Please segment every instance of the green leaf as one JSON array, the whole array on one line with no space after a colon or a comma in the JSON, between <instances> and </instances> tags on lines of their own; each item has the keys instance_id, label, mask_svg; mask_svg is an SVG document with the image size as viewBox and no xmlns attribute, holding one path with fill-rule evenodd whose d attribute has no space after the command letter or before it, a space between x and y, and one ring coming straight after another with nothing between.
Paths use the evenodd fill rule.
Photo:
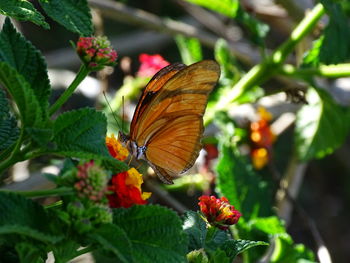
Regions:
<instances>
[{"instance_id":1,"label":"green leaf","mask_svg":"<svg viewBox=\"0 0 350 263\"><path fill-rule=\"evenodd\" d=\"M237 148L229 143L229 138L221 135L219 147L219 158L216 170L218 174L217 181L217 189L221 196L225 196L235 208L241 212L244 219L249 219L261 216L267 216L271 214L270 207L270 203L271 197L268 191L267 184L260 179L255 173L251 164L247 161L245 157L240 155ZM234 130L228 132L233 134Z\"/></svg>"},{"instance_id":2,"label":"green leaf","mask_svg":"<svg viewBox=\"0 0 350 263\"><path fill-rule=\"evenodd\" d=\"M9 109L8 101L6 97L5 93L1 88L0 90L0 151L4 150L10 146L18 139L19 135L19 130L17 126L17 122L15 118L10 114Z\"/></svg>"},{"instance_id":3,"label":"green leaf","mask_svg":"<svg viewBox=\"0 0 350 263\"><path fill-rule=\"evenodd\" d=\"M185 0L188 2L204 7L232 18L236 16L236 13L239 6L239 1L237 0Z\"/></svg>"},{"instance_id":4,"label":"green leaf","mask_svg":"<svg viewBox=\"0 0 350 263\"><path fill-rule=\"evenodd\" d=\"M43 111L40 103L37 97L27 81L14 69L4 62L0 62L0 83L7 88L12 97L16 103L18 109L19 109L22 126L27 127L43 127L47 122L47 114Z\"/></svg>"},{"instance_id":5,"label":"green leaf","mask_svg":"<svg viewBox=\"0 0 350 263\"><path fill-rule=\"evenodd\" d=\"M315 67L319 66L320 62L320 57L321 47L323 43L324 38L322 35L320 38L314 41L312 47L305 55L303 59L303 62L302 67Z\"/></svg>"},{"instance_id":6,"label":"green leaf","mask_svg":"<svg viewBox=\"0 0 350 263\"><path fill-rule=\"evenodd\" d=\"M19 236L17 237L26 240L29 238L35 239L39 241L46 242L53 244L63 239L63 233L60 231L59 226L54 217L49 214L43 207L32 201L20 195L8 192L0 192L0 239L6 238L10 235Z\"/></svg>"},{"instance_id":7,"label":"green leaf","mask_svg":"<svg viewBox=\"0 0 350 263\"><path fill-rule=\"evenodd\" d=\"M53 252L55 258L55 262L69 262L69 261L77 256L77 251L80 246L80 244L79 244L73 240L68 240L66 239L56 244L55 245L53 248L52 252Z\"/></svg>"},{"instance_id":8,"label":"green leaf","mask_svg":"<svg viewBox=\"0 0 350 263\"><path fill-rule=\"evenodd\" d=\"M241 7L243 6L239 6L235 20L246 28L250 34L249 36L251 40L252 41L256 44L263 48L265 45L264 39L269 31L269 26L252 16Z\"/></svg>"},{"instance_id":9,"label":"green leaf","mask_svg":"<svg viewBox=\"0 0 350 263\"><path fill-rule=\"evenodd\" d=\"M341 5L335 1L327 0L321 0L320 2L323 4L329 16L329 22L324 31L324 39L320 51L320 61L326 64L335 64L343 62L350 58L350 22L348 18L342 9Z\"/></svg>"},{"instance_id":10,"label":"green leaf","mask_svg":"<svg viewBox=\"0 0 350 263\"><path fill-rule=\"evenodd\" d=\"M253 247L265 245L268 245L268 243L261 241L241 240L228 240L219 248L224 251L225 251L226 255L231 259L231 261L239 254Z\"/></svg>"},{"instance_id":11,"label":"green leaf","mask_svg":"<svg viewBox=\"0 0 350 263\"><path fill-rule=\"evenodd\" d=\"M270 263L280 263L309 262L315 262L315 257L311 250L307 249L304 245L300 244L295 244L291 238L288 234L283 234L278 236L275 240L275 248L271 256Z\"/></svg>"},{"instance_id":12,"label":"green leaf","mask_svg":"<svg viewBox=\"0 0 350 263\"><path fill-rule=\"evenodd\" d=\"M331 153L340 146L342 145L348 133L348 124L345 120L346 118L346 114L340 106L336 104L327 92L323 90L314 88L310 88L306 96L306 98L309 104L302 107L297 114L295 133L296 148L299 158L304 161L310 160L314 158L321 158Z\"/></svg>"},{"instance_id":13,"label":"green leaf","mask_svg":"<svg viewBox=\"0 0 350 263\"><path fill-rule=\"evenodd\" d=\"M6 16L9 16L19 20L28 21L30 21L38 25L42 26L46 29L49 29L49 25L45 22L45 19L43 15L35 9L33 5L28 1L24 0L18 1L20 0L0 0L0 13Z\"/></svg>"},{"instance_id":14,"label":"green leaf","mask_svg":"<svg viewBox=\"0 0 350 263\"><path fill-rule=\"evenodd\" d=\"M187 38L181 35L177 35L175 38L176 42L177 45L181 55L182 62L185 64L189 65L199 61L203 59L202 54L201 45L198 39L194 38Z\"/></svg>"},{"instance_id":15,"label":"green leaf","mask_svg":"<svg viewBox=\"0 0 350 263\"><path fill-rule=\"evenodd\" d=\"M54 141L57 147L55 152L65 156L89 159L97 159L104 160L117 168L116 172L128 169L126 164L115 159L109 154L105 142L106 130L107 122L104 114L91 108L80 109L71 111L62 114L54 121Z\"/></svg>"},{"instance_id":16,"label":"green leaf","mask_svg":"<svg viewBox=\"0 0 350 263\"><path fill-rule=\"evenodd\" d=\"M197 212L192 211L188 211L184 214L183 219L183 228L184 230L187 234L189 238L189 243L188 250L190 251L202 248L204 248L207 231L206 224L205 222L200 216Z\"/></svg>"},{"instance_id":17,"label":"green leaf","mask_svg":"<svg viewBox=\"0 0 350 263\"><path fill-rule=\"evenodd\" d=\"M34 244L23 242L15 244L15 247L18 253L20 260L20 262L27 263L44 263L45 261L47 252L43 251L42 251L35 246L38 244Z\"/></svg>"},{"instance_id":18,"label":"green leaf","mask_svg":"<svg viewBox=\"0 0 350 263\"><path fill-rule=\"evenodd\" d=\"M222 249L217 249L216 251L210 254L210 262L215 263L230 263L233 261L226 255L225 251L221 250Z\"/></svg>"},{"instance_id":19,"label":"green leaf","mask_svg":"<svg viewBox=\"0 0 350 263\"><path fill-rule=\"evenodd\" d=\"M135 262L133 258L133 251L132 247L131 242L127 236L123 229L116 225L110 224L104 224L94 232L91 236L91 238L97 241L104 250L112 252L118 259L118 262L130 263Z\"/></svg>"},{"instance_id":20,"label":"green leaf","mask_svg":"<svg viewBox=\"0 0 350 263\"><path fill-rule=\"evenodd\" d=\"M0 34L0 61L5 62L13 68L26 79L34 93L44 112L47 111L48 101L50 94L50 85L48 77L47 68L46 63L40 51L38 50L17 31L11 23L7 18Z\"/></svg>"},{"instance_id":21,"label":"green leaf","mask_svg":"<svg viewBox=\"0 0 350 263\"><path fill-rule=\"evenodd\" d=\"M263 232L272 235L281 234L286 232L285 228L282 221L277 217L275 216L270 216L272 217L268 217L262 218L264 217L254 219L248 222L250 226Z\"/></svg>"},{"instance_id":22,"label":"green leaf","mask_svg":"<svg viewBox=\"0 0 350 263\"><path fill-rule=\"evenodd\" d=\"M93 32L92 19L89 7L88 8L87 0L51 0L47 1L43 0L38 1L49 17L65 27L67 29L80 35L86 36L90 36Z\"/></svg>"},{"instance_id":23,"label":"green leaf","mask_svg":"<svg viewBox=\"0 0 350 263\"><path fill-rule=\"evenodd\" d=\"M113 221L126 232L132 243L135 262L151 263L156 262L162 262L173 263L186 262L187 243L188 243L187 237L182 228L181 220L176 213L164 207L153 205L149 205L145 206L136 206L126 209L113 209Z\"/></svg>"}]
</instances>

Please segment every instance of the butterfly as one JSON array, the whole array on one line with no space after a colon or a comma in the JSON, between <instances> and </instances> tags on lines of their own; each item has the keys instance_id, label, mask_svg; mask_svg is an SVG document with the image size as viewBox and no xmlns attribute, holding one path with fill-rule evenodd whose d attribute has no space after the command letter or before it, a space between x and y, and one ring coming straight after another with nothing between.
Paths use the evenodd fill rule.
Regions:
<instances>
[{"instance_id":1,"label":"butterfly","mask_svg":"<svg viewBox=\"0 0 350 263\"><path fill-rule=\"evenodd\" d=\"M207 104L208 96L216 84L220 76L220 66L214 60L204 60L188 66L181 63L175 63L165 67L155 74L146 86L137 104L130 126L130 136L119 131L119 139L134 157L139 160L140 159L146 160L153 170L164 183L169 184L173 184L172 179L185 172L192 167L197 158L202 147L200 142L204 130L203 121L203 117Z\"/></svg>"}]
</instances>

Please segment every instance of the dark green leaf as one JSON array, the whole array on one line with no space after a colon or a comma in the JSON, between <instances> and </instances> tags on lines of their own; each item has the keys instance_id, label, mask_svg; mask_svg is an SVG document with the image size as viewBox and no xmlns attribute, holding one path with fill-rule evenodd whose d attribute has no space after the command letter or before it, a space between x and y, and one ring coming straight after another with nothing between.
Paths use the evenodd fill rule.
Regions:
<instances>
[{"instance_id":1,"label":"dark green leaf","mask_svg":"<svg viewBox=\"0 0 350 263\"><path fill-rule=\"evenodd\" d=\"M187 1L194 4L204 7L232 18L236 16L236 13L239 6L239 1L237 0L185 0Z\"/></svg>"},{"instance_id":2,"label":"dark green leaf","mask_svg":"<svg viewBox=\"0 0 350 263\"><path fill-rule=\"evenodd\" d=\"M15 101L20 113L21 122L24 127L42 127L46 125L48 118L46 114L42 109L41 105L37 97L27 81L14 69L4 62L0 62L0 83L4 85L8 90L14 100Z\"/></svg>"},{"instance_id":3,"label":"dark green leaf","mask_svg":"<svg viewBox=\"0 0 350 263\"><path fill-rule=\"evenodd\" d=\"M315 258L313 253L302 244L295 244L291 238L288 234L283 234L278 236L275 240L275 248L272 254L270 263L288 263L301 262L310 263L315 262Z\"/></svg>"},{"instance_id":4,"label":"dark green leaf","mask_svg":"<svg viewBox=\"0 0 350 263\"><path fill-rule=\"evenodd\" d=\"M210 254L210 262L213 263L230 263L233 261L226 255L225 251L221 250L222 249L217 249L215 252L211 253Z\"/></svg>"},{"instance_id":5,"label":"dark green leaf","mask_svg":"<svg viewBox=\"0 0 350 263\"><path fill-rule=\"evenodd\" d=\"M154 206L147 205L149 206L136 206L126 209L113 209L113 221L126 232L132 243L135 262L151 263L158 262L177 263L182 262L186 262L186 255L188 244L187 236L183 231L181 221L175 212L172 211L163 207L152 205Z\"/></svg>"},{"instance_id":6,"label":"dark green leaf","mask_svg":"<svg viewBox=\"0 0 350 263\"><path fill-rule=\"evenodd\" d=\"M45 20L42 14L38 12L30 2L25 0L1 0L0 3L0 13L6 16L9 16L19 20L30 21L47 29L49 28L49 26L45 21Z\"/></svg>"},{"instance_id":7,"label":"dark green leaf","mask_svg":"<svg viewBox=\"0 0 350 263\"><path fill-rule=\"evenodd\" d=\"M350 21L342 9L341 5L335 1L327 0L321 0L321 2L324 6L329 16L329 22L324 31L324 39L320 51L320 61L326 64L335 64L343 62L350 58Z\"/></svg>"},{"instance_id":8,"label":"dark green leaf","mask_svg":"<svg viewBox=\"0 0 350 263\"><path fill-rule=\"evenodd\" d=\"M133 258L133 251L132 247L131 242L124 231L119 226L111 224L104 224L94 232L91 236L92 239L99 243L103 250L111 252L118 258L118 262L122 262L129 263L135 262Z\"/></svg>"},{"instance_id":9,"label":"dark green leaf","mask_svg":"<svg viewBox=\"0 0 350 263\"><path fill-rule=\"evenodd\" d=\"M64 113L59 116L54 123L54 141L57 146L56 152L65 156L89 159L99 159L110 163L120 170L127 170L127 165L111 157L108 151L105 143L106 129L107 123L104 114L91 108L85 108L77 110ZM118 172L119 170L114 171Z\"/></svg>"},{"instance_id":10,"label":"dark green leaf","mask_svg":"<svg viewBox=\"0 0 350 263\"><path fill-rule=\"evenodd\" d=\"M223 196L229 199L230 203L238 210L242 213L243 218L248 219L254 218L258 216L266 216L270 214L270 203L271 197L266 184L255 174L251 165L244 157L240 155L238 151L234 146L230 146L228 142L222 141L220 142L219 153L220 153L218 163L216 169L218 173L217 184L217 189L222 197Z\"/></svg>"},{"instance_id":11,"label":"dark green leaf","mask_svg":"<svg viewBox=\"0 0 350 263\"><path fill-rule=\"evenodd\" d=\"M219 248L224 251L225 251L226 255L231 259L231 261L239 254L253 247L258 246L264 245L268 245L268 243L260 241L240 240L228 240Z\"/></svg>"},{"instance_id":12,"label":"dark green leaf","mask_svg":"<svg viewBox=\"0 0 350 263\"><path fill-rule=\"evenodd\" d=\"M44 251L44 253L38 249L37 244L33 244L22 242L21 243L17 243L15 247L18 253L20 260L21 263L44 263L45 261L46 256L47 252Z\"/></svg>"},{"instance_id":13,"label":"dark green leaf","mask_svg":"<svg viewBox=\"0 0 350 263\"><path fill-rule=\"evenodd\" d=\"M181 55L182 61L185 64L189 65L199 61L203 59L202 54L201 45L198 39L194 38L187 38L181 35L177 35L175 39L179 50Z\"/></svg>"},{"instance_id":14,"label":"dark green leaf","mask_svg":"<svg viewBox=\"0 0 350 263\"><path fill-rule=\"evenodd\" d=\"M40 0L39 2L47 14L54 20L62 25L67 29L80 35L87 36L92 35L93 31L91 14L86 0L49 0L51 1Z\"/></svg>"},{"instance_id":15,"label":"dark green leaf","mask_svg":"<svg viewBox=\"0 0 350 263\"><path fill-rule=\"evenodd\" d=\"M203 248L205 244L205 240L207 232L206 224L205 222L200 216L197 212L191 211L187 211L184 215L183 230L188 234L189 240L189 245L188 250L190 251L198 249Z\"/></svg>"},{"instance_id":16,"label":"dark green leaf","mask_svg":"<svg viewBox=\"0 0 350 263\"><path fill-rule=\"evenodd\" d=\"M346 117L345 111L338 105L334 101L326 91L320 89L310 88L307 94L306 98L309 104L303 106L297 115L296 123L295 136L297 152L300 159L304 161L313 159L314 158L321 158L331 153L343 143L348 133L348 123L345 121Z\"/></svg>"},{"instance_id":17,"label":"dark green leaf","mask_svg":"<svg viewBox=\"0 0 350 263\"><path fill-rule=\"evenodd\" d=\"M0 192L0 239L5 237L1 235L18 235L23 238L32 238L44 242L55 243L63 239L63 233L59 231L61 230L54 228L59 226L54 217L47 212L44 208L36 203L17 194L6 192Z\"/></svg>"},{"instance_id":18,"label":"dark green leaf","mask_svg":"<svg viewBox=\"0 0 350 263\"><path fill-rule=\"evenodd\" d=\"M69 262L69 261L77 256L77 251L80 246L80 244L79 244L73 240L64 240L54 245L53 252L55 258L55 262Z\"/></svg>"},{"instance_id":19,"label":"dark green leaf","mask_svg":"<svg viewBox=\"0 0 350 263\"><path fill-rule=\"evenodd\" d=\"M6 62L9 65L25 78L33 91L44 112L48 111L47 110L50 93L50 85L48 77L46 63L41 53L17 31L11 23L7 18L0 34L0 61Z\"/></svg>"},{"instance_id":20,"label":"dark green leaf","mask_svg":"<svg viewBox=\"0 0 350 263\"><path fill-rule=\"evenodd\" d=\"M1 88L0 90L0 151L2 151L12 145L18 138L19 134L19 130L17 126L17 122L15 118L10 114L9 109L8 101L6 97L5 93Z\"/></svg>"}]
</instances>

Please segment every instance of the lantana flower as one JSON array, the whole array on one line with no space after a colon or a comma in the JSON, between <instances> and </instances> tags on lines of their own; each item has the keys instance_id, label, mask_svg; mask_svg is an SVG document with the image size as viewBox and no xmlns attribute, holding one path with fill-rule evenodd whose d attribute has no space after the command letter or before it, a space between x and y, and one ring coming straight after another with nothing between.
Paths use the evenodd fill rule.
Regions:
<instances>
[{"instance_id":1,"label":"lantana flower","mask_svg":"<svg viewBox=\"0 0 350 263\"><path fill-rule=\"evenodd\" d=\"M137 73L137 76L144 77L151 77L164 67L170 64L169 62L164 59L161 55L158 54L154 55L142 54L139 56L139 60L141 64L139 69Z\"/></svg>"},{"instance_id":2,"label":"lantana flower","mask_svg":"<svg viewBox=\"0 0 350 263\"><path fill-rule=\"evenodd\" d=\"M226 230L229 226L237 223L241 215L241 213L232 206L225 197L217 198L214 196L210 196L204 195L198 198L200 202L198 203L201 212L206 219L209 224L213 226L217 227L222 230Z\"/></svg>"},{"instance_id":3,"label":"lantana flower","mask_svg":"<svg viewBox=\"0 0 350 263\"><path fill-rule=\"evenodd\" d=\"M117 208L122 207L127 208L135 204L138 204L142 205L147 203L147 199L152 195L148 192L142 192L141 186L143 182L142 175L134 168L132 168L127 171L113 175L110 181L108 187L108 191L111 193L107 195L109 202L109 206L112 208Z\"/></svg>"},{"instance_id":4,"label":"lantana flower","mask_svg":"<svg viewBox=\"0 0 350 263\"><path fill-rule=\"evenodd\" d=\"M275 134L272 131L269 123L272 119L272 115L263 107L259 107L258 112L260 119L257 121L251 123L250 128L250 137L252 144L251 155L253 166L257 169L262 169L269 161L271 157L270 155L273 143L275 142L276 138Z\"/></svg>"},{"instance_id":5,"label":"lantana flower","mask_svg":"<svg viewBox=\"0 0 350 263\"><path fill-rule=\"evenodd\" d=\"M94 163L94 161L90 161L80 165L77 167L78 169L76 176L76 180L74 184L74 187L78 194L79 198L86 198L92 201L97 203L105 201L105 196L107 189L106 190L107 180L107 176L101 167Z\"/></svg>"},{"instance_id":6,"label":"lantana flower","mask_svg":"<svg viewBox=\"0 0 350 263\"><path fill-rule=\"evenodd\" d=\"M127 149L128 148L125 148L117 138L115 138L114 134L111 134L111 136L107 136L106 139L106 144L110 154L115 158L121 161L123 161L128 157L129 153Z\"/></svg>"},{"instance_id":7,"label":"lantana flower","mask_svg":"<svg viewBox=\"0 0 350 263\"><path fill-rule=\"evenodd\" d=\"M117 56L117 51L113 50L109 41L104 37L98 36L100 37L80 37L77 43L76 50L79 56L90 71L96 71L101 69L106 66L113 66L116 64Z\"/></svg>"}]
</instances>

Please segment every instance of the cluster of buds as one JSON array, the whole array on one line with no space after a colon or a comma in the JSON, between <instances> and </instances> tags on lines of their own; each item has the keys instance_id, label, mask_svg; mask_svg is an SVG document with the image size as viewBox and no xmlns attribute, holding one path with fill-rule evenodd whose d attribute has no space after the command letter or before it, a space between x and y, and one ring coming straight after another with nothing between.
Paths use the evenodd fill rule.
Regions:
<instances>
[{"instance_id":1,"label":"cluster of buds","mask_svg":"<svg viewBox=\"0 0 350 263\"><path fill-rule=\"evenodd\" d=\"M96 203L103 202L104 200L107 189L106 190L107 180L107 176L103 170L98 166L94 164L94 161L91 161L78 166L78 170L76 176L76 181L74 187L78 193L79 198L86 198Z\"/></svg>"},{"instance_id":2,"label":"cluster of buds","mask_svg":"<svg viewBox=\"0 0 350 263\"><path fill-rule=\"evenodd\" d=\"M77 43L76 50L79 56L86 66L90 71L96 71L101 69L106 66L112 66L116 65L117 53L115 50L113 50L109 42L106 37L80 37Z\"/></svg>"},{"instance_id":3,"label":"cluster of buds","mask_svg":"<svg viewBox=\"0 0 350 263\"><path fill-rule=\"evenodd\" d=\"M214 196L208 196L204 195L198 198L200 202L198 203L201 212L206 219L209 224L213 226L217 227L222 230L226 230L229 226L237 223L241 215L241 213L232 206L225 197L217 198Z\"/></svg>"},{"instance_id":4,"label":"cluster of buds","mask_svg":"<svg viewBox=\"0 0 350 263\"><path fill-rule=\"evenodd\" d=\"M275 135L272 131L269 123L272 119L272 115L263 108L258 108L258 112L260 119L257 121L251 123L250 128L250 139L252 143L251 154L252 161L253 165L256 169L262 169L269 161L271 157L271 150L272 146L276 139Z\"/></svg>"},{"instance_id":5,"label":"cluster of buds","mask_svg":"<svg viewBox=\"0 0 350 263\"><path fill-rule=\"evenodd\" d=\"M122 145L120 141L115 138L114 134L111 134L111 136L107 136L106 139L106 144L110 154L112 156L118 160L123 161L128 157L129 153L127 149Z\"/></svg>"}]
</instances>

